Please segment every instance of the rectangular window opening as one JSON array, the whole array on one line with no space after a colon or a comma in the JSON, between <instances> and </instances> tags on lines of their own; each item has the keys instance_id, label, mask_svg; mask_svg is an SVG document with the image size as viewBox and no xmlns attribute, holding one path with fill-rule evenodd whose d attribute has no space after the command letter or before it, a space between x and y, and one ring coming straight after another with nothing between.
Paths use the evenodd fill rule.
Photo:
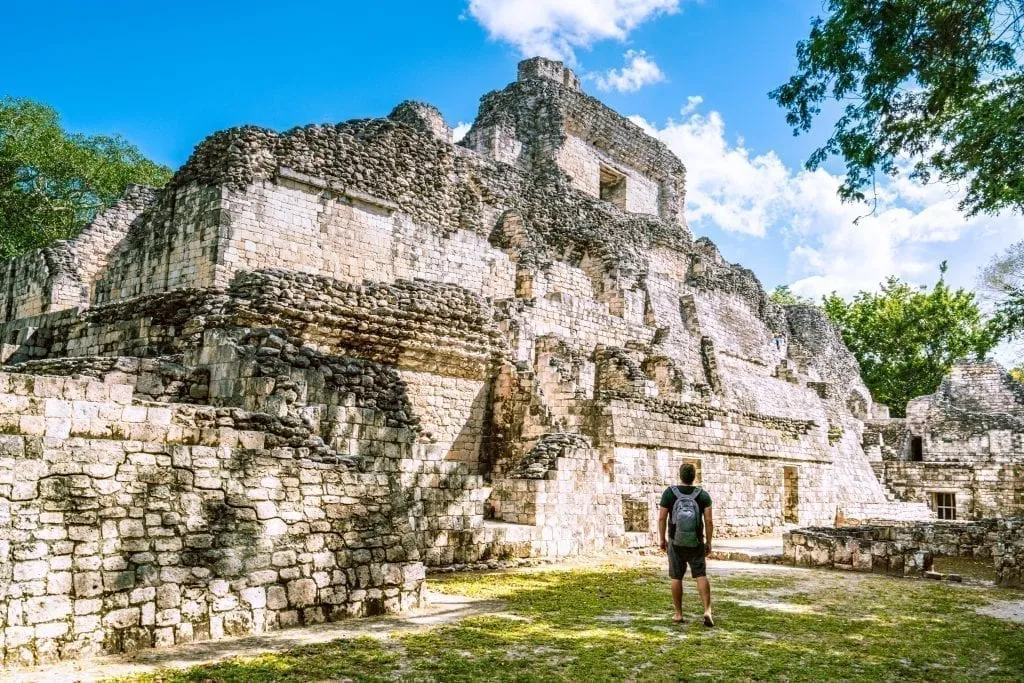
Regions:
<instances>
[{"instance_id":1,"label":"rectangular window opening","mask_svg":"<svg viewBox=\"0 0 1024 683\"><path fill-rule=\"evenodd\" d=\"M935 492L933 495L934 509L939 520L956 520L956 501L954 493Z\"/></svg>"},{"instance_id":2,"label":"rectangular window opening","mask_svg":"<svg viewBox=\"0 0 1024 683\"><path fill-rule=\"evenodd\" d=\"M649 504L645 500L622 497L624 532L648 532L651 530Z\"/></svg>"},{"instance_id":3,"label":"rectangular window opening","mask_svg":"<svg viewBox=\"0 0 1024 683\"><path fill-rule=\"evenodd\" d=\"M600 190L599 197L603 200L608 201L621 209L626 210L626 176L612 168L601 165L600 170L599 184Z\"/></svg>"}]
</instances>

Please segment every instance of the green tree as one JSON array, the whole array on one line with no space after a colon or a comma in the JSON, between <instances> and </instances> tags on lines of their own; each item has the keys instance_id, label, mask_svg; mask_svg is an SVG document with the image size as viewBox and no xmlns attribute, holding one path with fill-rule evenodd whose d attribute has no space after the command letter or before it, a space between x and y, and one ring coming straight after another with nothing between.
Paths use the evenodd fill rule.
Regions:
<instances>
[{"instance_id":1,"label":"green tree","mask_svg":"<svg viewBox=\"0 0 1024 683\"><path fill-rule=\"evenodd\" d=\"M153 163L142 156L138 149L118 136L87 136L68 133L61 128L58 115L52 108L29 99L0 98L0 258L8 258L45 245L55 240L73 237L101 210L117 200L129 184L161 186L171 177L170 169Z\"/></svg>"},{"instance_id":2,"label":"green tree","mask_svg":"<svg viewBox=\"0 0 1024 683\"><path fill-rule=\"evenodd\" d=\"M862 291L848 301L834 294L825 298L824 310L839 330L847 346L859 362L863 379L875 399L889 406L894 417L905 415L906 404L913 397L933 393L954 363L969 357L981 359L1001 340L1002 328L994 320L984 318L973 293L963 289L951 290L941 277L931 290L914 287L894 277L887 278L878 293ZM947 265L943 263L940 270L944 277Z\"/></svg>"},{"instance_id":3,"label":"green tree","mask_svg":"<svg viewBox=\"0 0 1024 683\"><path fill-rule=\"evenodd\" d=\"M1018 338L1024 336L1024 240L1010 246L1003 253L995 255L982 270L979 280L980 289L995 301L999 321L1004 327L1004 335L1010 338Z\"/></svg>"},{"instance_id":4,"label":"green tree","mask_svg":"<svg viewBox=\"0 0 1024 683\"><path fill-rule=\"evenodd\" d=\"M1012 379L1018 382L1024 383L1024 365L1019 365L1010 369L1008 372Z\"/></svg>"},{"instance_id":5,"label":"green tree","mask_svg":"<svg viewBox=\"0 0 1024 683\"><path fill-rule=\"evenodd\" d=\"M790 289L788 285L777 285L769 295L770 300L779 305L818 305L814 299L795 294Z\"/></svg>"},{"instance_id":6,"label":"green tree","mask_svg":"<svg viewBox=\"0 0 1024 683\"><path fill-rule=\"evenodd\" d=\"M808 131L826 102L834 100L844 105L828 141L808 158L807 167L814 169L835 154L845 160L847 174L838 194L848 200L863 200L879 174L896 175L906 158L913 165L911 175L924 182L934 178L963 184L966 192L960 207L971 215L1005 210L1024 211L1024 63L1024 0L824 0L825 17L813 18L809 37L797 44L797 73L769 95L787 111L786 119L796 134Z\"/></svg>"}]
</instances>

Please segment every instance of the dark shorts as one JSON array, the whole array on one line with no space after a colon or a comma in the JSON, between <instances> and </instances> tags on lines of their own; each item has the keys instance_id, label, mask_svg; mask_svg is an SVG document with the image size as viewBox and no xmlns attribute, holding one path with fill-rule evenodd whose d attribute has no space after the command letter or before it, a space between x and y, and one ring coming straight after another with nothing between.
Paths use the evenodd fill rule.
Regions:
<instances>
[{"instance_id":1,"label":"dark shorts","mask_svg":"<svg viewBox=\"0 0 1024 683\"><path fill-rule=\"evenodd\" d=\"M674 580L680 580L684 578L687 565L689 565L692 578L706 577L705 549L703 544L693 548L677 546L670 543L667 551L669 562L669 577Z\"/></svg>"}]
</instances>

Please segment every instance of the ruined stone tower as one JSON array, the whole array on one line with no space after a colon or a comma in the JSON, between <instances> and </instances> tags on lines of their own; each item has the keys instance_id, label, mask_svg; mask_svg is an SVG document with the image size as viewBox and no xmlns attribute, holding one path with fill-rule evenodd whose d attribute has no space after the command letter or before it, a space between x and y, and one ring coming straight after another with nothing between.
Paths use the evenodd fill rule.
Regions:
<instances>
[{"instance_id":1,"label":"ruined stone tower","mask_svg":"<svg viewBox=\"0 0 1024 683\"><path fill-rule=\"evenodd\" d=\"M9 661L26 662L171 643L399 609L417 603L425 568L509 554L552 557L654 543L657 495L685 461L693 461L715 501L716 527L728 535L755 534L791 524L928 516L924 506L889 501L861 445L862 422L873 410L855 362L820 310L773 305L750 270L725 262L709 239L693 239L684 218L686 168L666 147L580 89L579 79L560 63L537 58L520 63L518 81L484 96L474 126L458 145L436 108L404 102L387 118L273 131L249 126L222 131L203 141L165 189L132 191L77 237L1 265L2 371L0 377L0 649Z\"/></svg>"}]
</instances>

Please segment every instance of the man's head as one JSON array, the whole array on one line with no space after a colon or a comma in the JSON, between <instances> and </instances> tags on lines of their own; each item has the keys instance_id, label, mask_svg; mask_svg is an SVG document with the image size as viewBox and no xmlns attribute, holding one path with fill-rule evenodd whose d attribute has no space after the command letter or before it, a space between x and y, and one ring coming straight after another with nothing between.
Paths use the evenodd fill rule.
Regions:
<instances>
[{"instance_id":1,"label":"man's head","mask_svg":"<svg viewBox=\"0 0 1024 683\"><path fill-rule=\"evenodd\" d=\"M694 481L696 472L694 465L691 463L685 463L680 466L679 473L682 483L686 485L692 485Z\"/></svg>"}]
</instances>

